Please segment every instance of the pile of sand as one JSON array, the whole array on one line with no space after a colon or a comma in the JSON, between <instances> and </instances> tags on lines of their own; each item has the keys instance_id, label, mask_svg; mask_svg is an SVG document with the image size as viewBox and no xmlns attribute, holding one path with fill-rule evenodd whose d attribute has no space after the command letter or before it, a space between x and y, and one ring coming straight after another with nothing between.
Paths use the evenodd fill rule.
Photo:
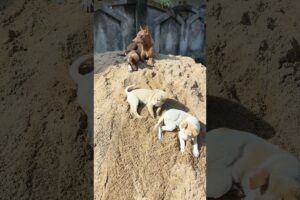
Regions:
<instances>
[{"instance_id":1,"label":"pile of sand","mask_svg":"<svg viewBox=\"0 0 300 200\"><path fill-rule=\"evenodd\" d=\"M0 110L1 132L0 149L1 181L2 197L6 199L77 199L89 199L92 195L92 185L93 179L91 175L93 164L86 153L85 133L78 130L86 126L85 116L76 101L76 87L69 77L68 68L71 61L92 49L92 14L81 13L79 0L65 1L60 6L56 1L8 0L1 2L0 61ZM95 83L97 118L102 119L107 118L97 128L95 154L95 187L95 195L110 199L131 197L138 199L154 199L158 197L183 199L192 196L201 196L201 190L195 190L191 187L200 187L205 179L201 171L204 157L195 162L188 147L186 155L181 156L178 151L178 142L175 134L166 134L162 142L157 141L156 134L151 131L155 120L149 118L148 112L143 108L142 113L147 119L135 120L129 116L123 89L127 84L138 82L141 87L163 87L198 116L201 120L205 121L205 74L203 68L191 63L191 68L179 59L164 57L153 70L148 69L128 74L121 58L113 58L117 63L112 63L96 75ZM271 140L300 157L299 136L299 74L299 49L300 33L298 9L300 2L292 0L282 1L278 0L232 1L213 0L207 2L208 87L209 95L229 100L235 111L237 104L243 105L243 109L254 116L253 130L262 132L256 118L262 119L272 127L275 135ZM228 112L224 112L223 120L228 119L235 122ZM198 89L191 89L194 84L193 80L197 81ZM249 121L243 119L244 125L248 126ZM214 117L210 124L218 120Z\"/></svg>"},{"instance_id":2,"label":"pile of sand","mask_svg":"<svg viewBox=\"0 0 300 200\"><path fill-rule=\"evenodd\" d=\"M128 85L134 84L141 88L153 88L164 89L168 94L170 99L166 103L162 110L173 108L186 110L198 117L201 122L206 124L206 71L203 65L195 63L193 59L187 57L158 55L156 59L155 68L145 68L136 72L129 73L123 57L119 57L116 52L109 52L95 55L95 67L96 71L94 83L94 141L96 145L94 152L94 177L95 199L102 199L205 199L205 179L206 154L205 147L201 148L200 159L195 159L192 154L190 141L183 156L179 151L179 143L176 133L166 133L161 142L157 138L157 133L153 131L153 127L159 118L152 119L145 107L140 109L143 119L136 119L129 114L124 88Z\"/></svg>"}]
</instances>

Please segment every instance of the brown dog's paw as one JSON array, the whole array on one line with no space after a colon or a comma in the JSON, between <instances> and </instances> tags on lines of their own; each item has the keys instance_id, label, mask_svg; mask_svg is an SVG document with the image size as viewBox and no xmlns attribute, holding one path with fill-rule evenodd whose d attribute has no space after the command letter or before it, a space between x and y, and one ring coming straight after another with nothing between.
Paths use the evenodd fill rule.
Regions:
<instances>
[{"instance_id":1,"label":"brown dog's paw","mask_svg":"<svg viewBox=\"0 0 300 200\"><path fill-rule=\"evenodd\" d=\"M149 66L154 67L154 61L148 60L147 59L146 64Z\"/></svg>"}]
</instances>

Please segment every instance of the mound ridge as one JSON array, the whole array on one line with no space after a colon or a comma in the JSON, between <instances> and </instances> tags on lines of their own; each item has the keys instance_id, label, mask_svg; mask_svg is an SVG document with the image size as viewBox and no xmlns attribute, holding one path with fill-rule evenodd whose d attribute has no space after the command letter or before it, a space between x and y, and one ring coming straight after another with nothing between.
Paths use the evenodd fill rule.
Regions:
<instances>
[{"instance_id":1,"label":"mound ridge","mask_svg":"<svg viewBox=\"0 0 300 200\"><path fill-rule=\"evenodd\" d=\"M94 140L95 144L94 151L94 191L95 199L160 199L164 198L171 199L205 199L205 166L206 152L205 147L201 147L199 159L195 159L192 154L190 140L183 155L179 152L178 139L176 133L165 133L161 142L157 138L157 133L152 130L159 117L152 119L145 107L141 106L139 112L145 118L137 120L129 114L129 108L124 91L126 86L133 84L140 88L163 89L168 93L170 99L165 104L162 112L171 108L178 108L189 112L196 116L206 126L206 76L205 67L200 64L196 64L192 58L177 56L157 55L155 67L151 68L144 68L136 72L131 73L127 72L127 65L123 57L117 56L117 52L108 52L95 55L94 98Z\"/></svg>"}]
</instances>

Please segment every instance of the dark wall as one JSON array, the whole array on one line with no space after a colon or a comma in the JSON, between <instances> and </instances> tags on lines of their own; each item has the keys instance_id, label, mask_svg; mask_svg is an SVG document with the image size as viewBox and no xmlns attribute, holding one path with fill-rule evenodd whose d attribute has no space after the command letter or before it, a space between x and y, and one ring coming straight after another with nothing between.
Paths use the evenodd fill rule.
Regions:
<instances>
[{"instance_id":1,"label":"dark wall","mask_svg":"<svg viewBox=\"0 0 300 200\"><path fill-rule=\"evenodd\" d=\"M155 42L155 52L157 53L179 55L187 55L198 59L203 59L205 52L205 27L204 23L205 9L189 5L176 5L171 8L166 9L155 3L148 1L146 16L146 23L150 28L153 39ZM120 50L124 50L134 37L137 31L137 20L136 5L135 1L115 1L111 4L109 0L105 2L101 2L96 9L94 27L94 42L95 52L100 52Z\"/></svg>"}]
</instances>

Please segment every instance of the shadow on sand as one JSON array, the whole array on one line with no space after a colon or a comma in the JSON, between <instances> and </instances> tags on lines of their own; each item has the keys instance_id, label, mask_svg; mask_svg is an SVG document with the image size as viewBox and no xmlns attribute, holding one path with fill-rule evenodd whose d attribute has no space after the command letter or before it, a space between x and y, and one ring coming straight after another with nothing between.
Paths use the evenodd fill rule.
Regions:
<instances>
[{"instance_id":1,"label":"shadow on sand","mask_svg":"<svg viewBox=\"0 0 300 200\"><path fill-rule=\"evenodd\" d=\"M253 113L241 105L230 101L229 100L213 96L207 96L207 119L208 131L217 128L225 127L253 133L265 139L269 139L275 135L275 131L273 127L268 123L262 119L258 117Z\"/></svg>"}]
</instances>

